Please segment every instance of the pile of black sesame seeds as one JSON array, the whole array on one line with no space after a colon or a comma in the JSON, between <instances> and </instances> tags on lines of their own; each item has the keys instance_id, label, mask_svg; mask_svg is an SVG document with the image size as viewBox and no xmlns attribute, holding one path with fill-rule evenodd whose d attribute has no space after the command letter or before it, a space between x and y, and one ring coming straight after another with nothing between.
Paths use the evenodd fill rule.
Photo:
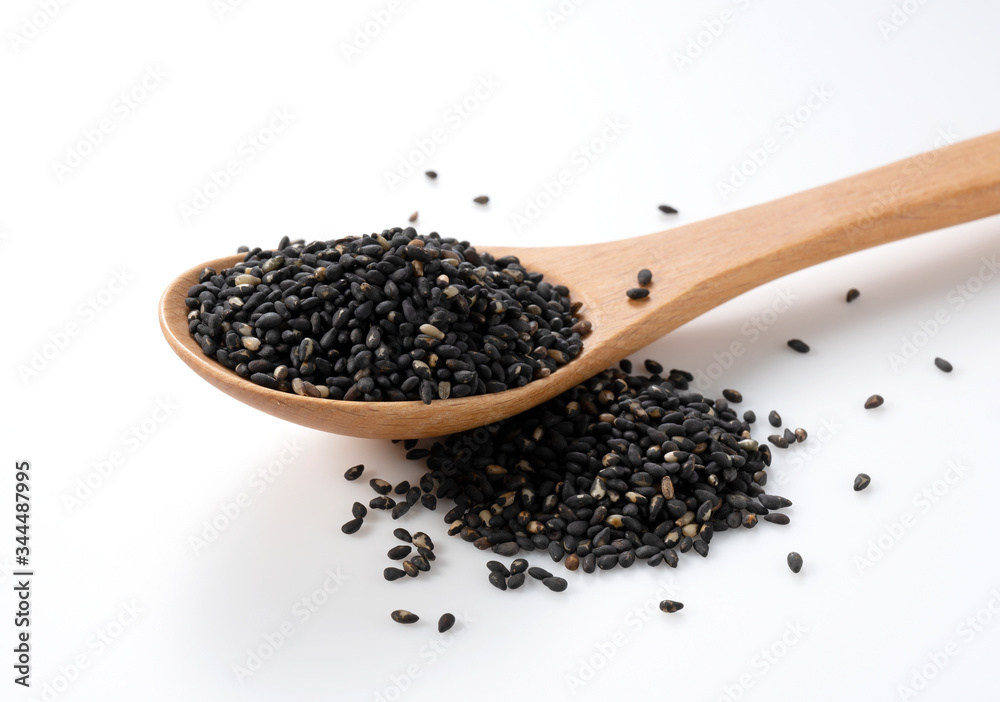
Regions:
<instances>
[{"instance_id":1,"label":"pile of black sesame seeds","mask_svg":"<svg viewBox=\"0 0 1000 702\"><path fill-rule=\"evenodd\" d=\"M756 525L758 518L785 525L790 519L776 510L792 505L788 499L764 493L771 450L750 437L750 422L740 418L725 398L711 399L688 389L693 376L677 369L665 375L659 363L646 361L646 374L631 374L631 364L625 360L619 369L609 369L547 403L496 424L453 435L431 447L427 462L438 496L455 502L447 517L449 533L502 556L540 550L573 571L629 567L637 560L676 567L678 550L707 556L714 533Z\"/></svg>"},{"instance_id":2,"label":"pile of black sesame seeds","mask_svg":"<svg viewBox=\"0 0 1000 702\"><path fill-rule=\"evenodd\" d=\"M207 267L188 292L189 330L206 355L260 386L301 395L352 401L434 400L498 392L547 376L579 354L590 324L575 317L579 307L571 302L567 288L544 281L541 274L527 271L514 256L496 259L464 242L434 234L419 237L413 227L389 229L378 234L308 243L284 238L274 250L248 249L242 263L219 272Z\"/></svg>"}]
</instances>

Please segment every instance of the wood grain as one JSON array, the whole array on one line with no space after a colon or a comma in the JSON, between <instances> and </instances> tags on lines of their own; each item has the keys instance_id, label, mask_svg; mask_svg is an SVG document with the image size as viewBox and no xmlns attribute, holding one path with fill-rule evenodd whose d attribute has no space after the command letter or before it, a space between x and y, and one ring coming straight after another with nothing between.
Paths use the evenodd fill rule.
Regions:
<instances>
[{"instance_id":1,"label":"wood grain","mask_svg":"<svg viewBox=\"0 0 1000 702\"><path fill-rule=\"evenodd\" d=\"M546 401L716 306L759 285L817 263L888 242L1000 213L1000 132L947 147L772 202L656 234L618 241L570 248L488 248L496 256L517 255L528 269L543 272L548 280L569 286L573 298L585 302L580 315L594 324L580 356L548 377L502 393L432 402L367 403L308 398L259 387L206 357L188 332L184 296L205 266L224 268L236 264L243 256L231 256L195 266L178 277L164 292L159 307L160 324L167 341L185 363L213 385L237 399L280 418L323 431L368 438L418 438L441 435L494 422ZM644 267L654 272L649 298L630 301L624 291L636 285L636 272Z\"/></svg>"}]
</instances>

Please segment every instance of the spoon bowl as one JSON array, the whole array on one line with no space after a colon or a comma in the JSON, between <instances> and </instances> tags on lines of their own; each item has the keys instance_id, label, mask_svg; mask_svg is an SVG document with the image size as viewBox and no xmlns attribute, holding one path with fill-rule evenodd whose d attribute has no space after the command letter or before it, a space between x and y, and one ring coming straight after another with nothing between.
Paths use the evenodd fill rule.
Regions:
<instances>
[{"instance_id":1,"label":"spoon bowl","mask_svg":"<svg viewBox=\"0 0 1000 702\"><path fill-rule=\"evenodd\" d=\"M496 257L515 255L528 270L543 273L547 281L569 287L572 300L584 303L578 316L594 325L579 356L547 377L498 393L424 402L355 402L306 397L261 387L205 356L188 330L186 295L204 267L230 268L242 260L243 254L225 257L193 267L176 278L165 291L159 303L159 322L169 345L188 366L215 387L237 399L277 417L323 431L365 438L395 439L439 436L499 421L553 398L694 318L752 288L805 267L880 244L1000 213L1000 132L947 147L775 201L658 233L624 240L567 248L483 247ZM628 299L626 290L637 286L636 273L644 267L654 274L647 299Z\"/></svg>"}]
</instances>

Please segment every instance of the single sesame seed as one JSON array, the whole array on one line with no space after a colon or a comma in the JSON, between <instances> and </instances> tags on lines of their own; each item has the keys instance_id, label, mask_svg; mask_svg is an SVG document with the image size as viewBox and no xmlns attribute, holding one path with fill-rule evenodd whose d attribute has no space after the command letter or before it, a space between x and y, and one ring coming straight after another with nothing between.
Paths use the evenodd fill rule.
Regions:
<instances>
[{"instance_id":1,"label":"single sesame seed","mask_svg":"<svg viewBox=\"0 0 1000 702\"><path fill-rule=\"evenodd\" d=\"M418 615L412 613L406 610L396 610L391 613L391 617L393 621L403 624L411 624L417 622L419 619Z\"/></svg>"},{"instance_id":2,"label":"single sesame seed","mask_svg":"<svg viewBox=\"0 0 1000 702\"><path fill-rule=\"evenodd\" d=\"M856 299L860 296L860 292L857 289L853 288L847 292L846 297L846 301L849 303Z\"/></svg>"},{"instance_id":3,"label":"single sesame seed","mask_svg":"<svg viewBox=\"0 0 1000 702\"><path fill-rule=\"evenodd\" d=\"M633 300L638 300L646 298L649 296L649 290L645 288L632 288L626 291L626 295Z\"/></svg>"},{"instance_id":4,"label":"single sesame seed","mask_svg":"<svg viewBox=\"0 0 1000 702\"><path fill-rule=\"evenodd\" d=\"M880 406L884 403L884 398L877 394L871 396L865 401L864 405L865 409L872 409L876 408Z\"/></svg>"},{"instance_id":5,"label":"single sesame seed","mask_svg":"<svg viewBox=\"0 0 1000 702\"><path fill-rule=\"evenodd\" d=\"M683 603L670 600L662 600L659 605L660 610L666 613L675 613L684 607Z\"/></svg>"},{"instance_id":6,"label":"single sesame seed","mask_svg":"<svg viewBox=\"0 0 1000 702\"><path fill-rule=\"evenodd\" d=\"M952 372L953 368L952 364L946 360L939 357L934 358L934 363L937 368L946 373Z\"/></svg>"},{"instance_id":7,"label":"single sesame seed","mask_svg":"<svg viewBox=\"0 0 1000 702\"><path fill-rule=\"evenodd\" d=\"M798 339L792 339L787 342L787 344L790 348L800 353L807 353L810 351L810 347L804 342Z\"/></svg>"},{"instance_id":8,"label":"single sesame seed","mask_svg":"<svg viewBox=\"0 0 1000 702\"><path fill-rule=\"evenodd\" d=\"M474 198L473 201L478 204L483 205L487 204L490 198L485 195L481 195Z\"/></svg>"},{"instance_id":9,"label":"single sesame seed","mask_svg":"<svg viewBox=\"0 0 1000 702\"><path fill-rule=\"evenodd\" d=\"M859 473L856 477L854 481L854 491L860 491L865 489L870 485L871 479L867 474L863 473Z\"/></svg>"},{"instance_id":10,"label":"single sesame seed","mask_svg":"<svg viewBox=\"0 0 1000 702\"><path fill-rule=\"evenodd\" d=\"M677 214L678 212L676 209L668 205L659 205L658 208L662 213L669 214Z\"/></svg>"},{"instance_id":11,"label":"single sesame seed","mask_svg":"<svg viewBox=\"0 0 1000 702\"><path fill-rule=\"evenodd\" d=\"M439 633L444 633L453 627L456 622L456 619L454 615L450 613L445 613L440 618L438 622L438 629Z\"/></svg>"},{"instance_id":12,"label":"single sesame seed","mask_svg":"<svg viewBox=\"0 0 1000 702\"><path fill-rule=\"evenodd\" d=\"M788 566L793 573L799 573L803 565L803 560L800 554L796 552L790 552L787 556L787 562Z\"/></svg>"}]
</instances>

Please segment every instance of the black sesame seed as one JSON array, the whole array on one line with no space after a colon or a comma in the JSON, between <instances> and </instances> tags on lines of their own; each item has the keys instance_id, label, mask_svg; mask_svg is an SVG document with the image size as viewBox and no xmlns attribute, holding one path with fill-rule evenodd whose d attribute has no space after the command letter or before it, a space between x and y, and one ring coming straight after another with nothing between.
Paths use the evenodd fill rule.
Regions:
<instances>
[{"instance_id":1,"label":"black sesame seed","mask_svg":"<svg viewBox=\"0 0 1000 702\"><path fill-rule=\"evenodd\" d=\"M787 556L787 564L793 573L799 573L803 565L803 560L800 554L796 552L790 552Z\"/></svg>"},{"instance_id":2,"label":"black sesame seed","mask_svg":"<svg viewBox=\"0 0 1000 702\"><path fill-rule=\"evenodd\" d=\"M525 580L525 573L521 572L513 574L508 578L507 583L507 587L512 590L520 588L524 584Z\"/></svg>"},{"instance_id":3,"label":"black sesame seed","mask_svg":"<svg viewBox=\"0 0 1000 702\"><path fill-rule=\"evenodd\" d=\"M952 364L946 360L938 357L937 356L934 360L935 366L942 371L948 373L952 372L953 368Z\"/></svg>"},{"instance_id":4,"label":"black sesame seed","mask_svg":"<svg viewBox=\"0 0 1000 702\"><path fill-rule=\"evenodd\" d=\"M396 610L391 613L391 617L393 621L403 624L411 624L417 622L419 619L418 615L412 613L406 610Z\"/></svg>"},{"instance_id":5,"label":"black sesame seed","mask_svg":"<svg viewBox=\"0 0 1000 702\"><path fill-rule=\"evenodd\" d=\"M412 538L410 534L406 529L400 528L396 528L393 532L394 537L400 540L408 543L412 543Z\"/></svg>"},{"instance_id":6,"label":"black sesame seed","mask_svg":"<svg viewBox=\"0 0 1000 702\"><path fill-rule=\"evenodd\" d=\"M646 269L641 269L637 275L637 280L640 286L644 287L650 285L652 278L652 274L650 270Z\"/></svg>"},{"instance_id":7,"label":"black sesame seed","mask_svg":"<svg viewBox=\"0 0 1000 702\"><path fill-rule=\"evenodd\" d=\"M505 578L509 577L511 573L509 569L498 561L492 560L487 562L487 566L490 571L499 573Z\"/></svg>"},{"instance_id":8,"label":"black sesame seed","mask_svg":"<svg viewBox=\"0 0 1000 702\"><path fill-rule=\"evenodd\" d=\"M410 483L404 480L400 483L396 485L393 491L395 494L402 495L407 493L410 488Z\"/></svg>"},{"instance_id":9,"label":"black sesame seed","mask_svg":"<svg viewBox=\"0 0 1000 702\"><path fill-rule=\"evenodd\" d=\"M430 570L430 564L428 559L424 556L418 555L411 558L409 562L413 564L419 571L426 572Z\"/></svg>"},{"instance_id":10,"label":"black sesame seed","mask_svg":"<svg viewBox=\"0 0 1000 702\"><path fill-rule=\"evenodd\" d=\"M434 494L426 493L420 496L420 501L423 506L427 509L431 510L435 510L437 505L437 500Z\"/></svg>"},{"instance_id":11,"label":"black sesame seed","mask_svg":"<svg viewBox=\"0 0 1000 702\"><path fill-rule=\"evenodd\" d=\"M566 590L568 585L567 581L565 579L558 577L550 577L542 580L542 584L552 591L557 592L562 592Z\"/></svg>"},{"instance_id":12,"label":"black sesame seed","mask_svg":"<svg viewBox=\"0 0 1000 702\"><path fill-rule=\"evenodd\" d=\"M354 502L352 508L352 513L355 518L363 519L367 514L367 509L362 503L358 502Z\"/></svg>"},{"instance_id":13,"label":"black sesame seed","mask_svg":"<svg viewBox=\"0 0 1000 702\"><path fill-rule=\"evenodd\" d=\"M798 440L796 434L790 429L786 428L783 432L783 437L788 444L796 443Z\"/></svg>"},{"instance_id":14,"label":"black sesame seed","mask_svg":"<svg viewBox=\"0 0 1000 702\"><path fill-rule=\"evenodd\" d=\"M736 390L730 389L724 389L722 393L724 398L729 402L736 404L741 403L743 400L742 394Z\"/></svg>"},{"instance_id":15,"label":"black sesame seed","mask_svg":"<svg viewBox=\"0 0 1000 702\"><path fill-rule=\"evenodd\" d=\"M438 629L439 633L444 633L453 627L456 622L456 619L454 615L450 613L445 613L440 618L438 624Z\"/></svg>"},{"instance_id":16,"label":"black sesame seed","mask_svg":"<svg viewBox=\"0 0 1000 702\"><path fill-rule=\"evenodd\" d=\"M355 533L359 530L363 523L363 518L355 518L345 523L341 528L342 532L349 535Z\"/></svg>"},{"instance_id":17,"label":"black sesame seed","mask_svg":"<svg viewBox=\"0 0 1000 702\"><path fill-rule=\"evenodd\" d=\"M779 414L775 411L771 411L768 416L768 420L771 425L776 428L781 426L782 420Z\"/></svg>"},{"instance_id":18,"label":"black sesame seed","mask_svg":"<svg viewBox=\"0 0 1000 702\"><path fill-rule=\"evenodd\" d=\"M500 573L491 570L488 577L490 583L495 587L503 591L508 589L505 577Z\"/></svg>"},{"instance_id":19,"label":"black sesame seed","mask_svg":"<svg viewBox=\"0 0 1000 702\"><path fill-rule=\"evenodd\" d=\"M401 569L393 567L388 567L384 569L383 573L385 580L389 581L393 581L406 576L406 572Z\"/></svg>"},{"instance_id":20,"label":"black sesame seed","mask_svg":"<svg viewBox=\"0 0 1000 702\"><path fill-rule=\"evenodd\" d=\"M410 577L416 577L419 575L420 571L416 565L410 561L405 561L402 563L402 567L406 575Z\"/></svg>"},{"instance_id":21,"label":"black sesame seed","mask_svg":"<svg viewBox=\"0 0 1000 702\"><path fill-rule=\"evenodd\" d=\"M804 442L808 436L808 434L805 429L801 428L797 428L793 431L797 442Z\"/></svg>"},{"instance_id":22,"label":"black sesame seed","mask_svg":"<svg viewBox=\"0 0 1000 702\"><path fill-rule=\"evenodd\" d=\"M768 441L773 445L779 448L788 448L789 442L781 435L775 434L768 436Z\"/></svg>"},{"instance_id":23,"label":"black sesame seed","mask_svg":"<svg viewBox=\"0 0 1000 702\"><path fill-rule=\"evenodd\" d=\"M411 552L413 547L406 545L399 545L401 546L396 546L390 549L387 554L391 560L404 560Z\"/></svg>"},{"instance_id":24,"label":"black sesame seed","mask_svg":"<svg viewBox=\"0 0 1000 702\"><path fill-rule=\"evenodd\" d=\"M474 198L473 201L478 204L483 205L487 204L489 201L489 197L485 195L481 195Z\"/></svg>"},{"instance_id":25,"label":"black sesame seed","mask_svg":"<svg viewBox=\"0 0 1000 702\"><path fill-rule=\"evenodd\" d=\"M876 408L880 406L884 403L884 398L877 394L873 395L867 399L864 405L865 409L872 409Z\"/></svg>"},{"instance_id":26,"label":"black sesame seed","mask_svg":"<svg viewBox=\"0 0 1000 702\"><path fill-rule=\"evenodd\" d=\"M868 487L871 481L871 477L864 473L859 473L856 477L854 481L854 490L859 491L863 490Z\"/></svg>"},{"instance_id":27,"label":"black sesame seed","mask_svg":"<svg viewBox=\"0 0 1000 702\"><path fill-rule=\"evenodd\" d=\"M743 417L744 421L748 424L752 424L756 422L756 416L754 412L749 410L744 413Z\"/></svg>"},{"instance_id":28,"label":"black sesame seed","mask_svg":"<svg viewBox=\"0 0 1000 702\"><path fill-rule=\"evenodd\" d=\"M786 525L790 523L790 519L787 515L780 513L770 513L763 516L763 520L773 523L781 525Z\"/></svg>"},{"instance_id":29,"label":"black sesame seed","mask_svg":"<svg viewBox=\"0 0 1000 702\"><path fill-rule=\"evenodd\" d=\"M543 580L554 576L548 571L542 568L538 567L531 567L527 569L527 574L533 578L539 580Z\"/></svg>"},{"instance_id":30,"label":"black sesame seed","mask_svg":"<svg viewBox=\"0 0 1000 702\"><path fill-rule=\"evenodd\" d=\"M860 292L856 289L852 288L847 292L846 297L846 301L849 303L856 299L860 296Z\"/></svg>"},{"instance_id":31,"label":"black sesame seed","mask_svg":"<svg viewBox=\"0 0 1000 702\"><path fill-rule=\"evenodd\" d=\"M675 601L669 600L662 600L659 605L660 610L666 613L674 613L680 610L684 607L683 603Z\"/></svg>"},{"instance_id":32,"label":"black sesame seed","mask_svg":"<svg viewBox=\"0 0 1000 702\"><path fill-rule=\"evenodd\" d=\"M668 205L659 205L658 208L660 211L666 214L677 214L678 212L676 209Z\"/></svg>"},{"instance_id":33,"label":"black sesame seed","mask_svg":"<svg viewBox=\"0 0 1000 702\"><path fill-rule=\"evenodd\" d=\"M528 569L529 565L528 561L522 558L518 558L513 561L512 562L509 569L511 574L516 574L525 572Z\"/></svg>"},{"instance_id":34,"label":"black sesame seed","mask_svg":"<svg viewBox=\"0 0 1000 702\"><path fill-rule=\"evenodd\" d=\"M438 176L437 172L432 170L429 170L425 172L426 177L430 178L431 179L436 179Z\"/></svg>"},{"instance_id":35,"label":"black sesame seed","mask_svg":"<svg viewBox=\"0 0 1000 702\"><path fill-rule=\"evenodd\" d=\"M363 464L359 464L350 468L345 472L344 476L346 480L353 481L358 479L362 474L365 468Z\"/></svg>"},{"instance_id":36,"label":"black sesame seed","mask_svg":"<svg viewBox=\"0 0 1000 702\"><path fill-rule=\"evenodd\" d=\"M642 299L647 298L649 294L649 290L645 288L632 288L626 291L626 293L629 298L633 300L638 300Z\"/></svg>"},{"instance_id":37,"label":"black sesame seed","mask_svg":"<svg viewBox=\"0 0 1000 702\"><path fill-rule=\"evenodd\" d=\"M809 353L810 348L807 344L802 341L798 339L792 339L787 342L788 346L794 350L800 353Z\"/></svg>"},{"instance_id":38,"label":"black sesame seed","mask_svg":"<svg viewBox=\"0 0 1000 702\"><path fill-rule=\"evenodd\" d=\"M392 489L392 485L388 482L384 480L376 478L372 478L369 483L374 491L381 495L386 495L390 493Z\"/></svg>"}]
</instances>

